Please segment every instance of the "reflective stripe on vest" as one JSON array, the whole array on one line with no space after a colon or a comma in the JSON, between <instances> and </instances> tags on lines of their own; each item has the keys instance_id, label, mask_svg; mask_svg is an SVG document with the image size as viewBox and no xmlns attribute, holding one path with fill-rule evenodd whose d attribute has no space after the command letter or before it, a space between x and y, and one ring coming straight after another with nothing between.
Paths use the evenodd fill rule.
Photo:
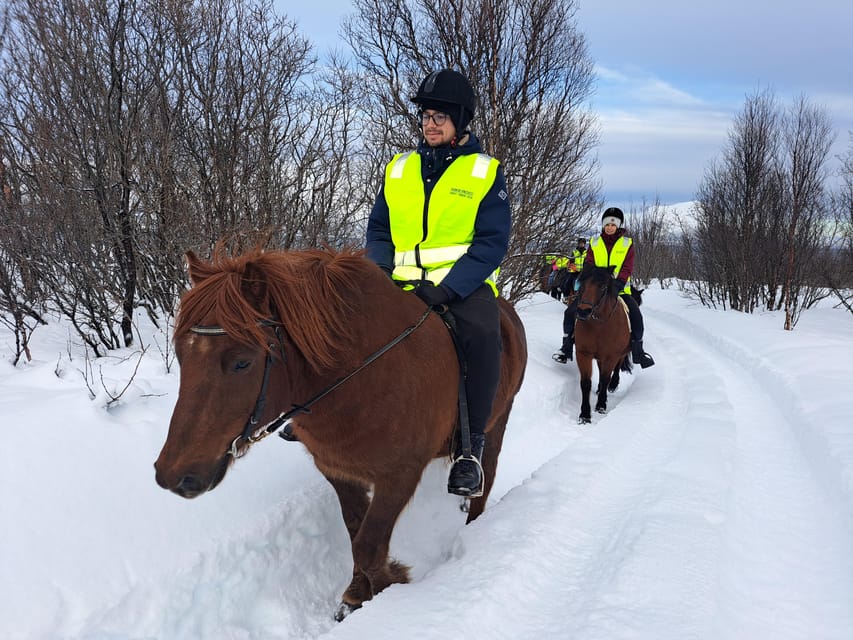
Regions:
<instances>
[{"instance_id":1,"label":"reflective stripe on vest","mask_svg":"<svg viewBox=\"0 0 853 640\"><path fill-rule=\"evenodd\" d=\"M614 244L609 254L601 236L597 236L591 240L590 245L594 255L595 265L601 267L615 267L614 271L614 275L618 275L627 254L628 250L632 244L632 239L624 236ZM630 294L630 276L625 287L620 293Z\"/></svg>"},{"instance_id":2,"label":"reflective stripe on vest","mask_svg":"<svg viewBox=\"0 0 853 640\"><path fill-rule=\"evenodd\" d=\"M426 212L424 188L421 173L421 157L412 151L395 156L387 166L384 189L388 206L392 241L396 249L393 277L400 280L416 280L427 279L438 285L459 258L467 252L473 238L475 220L481 202L493 184L497 173L498 161L485 154L472 154L458 157L448 167L433 188ZM497 295L495 281L497 270L486 281Z\"/></svg>"}]
</instances>

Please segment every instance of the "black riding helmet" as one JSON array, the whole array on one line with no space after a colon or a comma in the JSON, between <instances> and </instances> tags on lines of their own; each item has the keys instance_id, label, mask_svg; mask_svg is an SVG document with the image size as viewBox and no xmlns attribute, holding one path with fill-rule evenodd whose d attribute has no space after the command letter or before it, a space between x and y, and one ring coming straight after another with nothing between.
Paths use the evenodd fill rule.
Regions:
<instances>
[{"instance_id":1,"label":"black riding helmet","mask_svg":"<svg viewBox=\"0 0 853 640\"><path fill-rule=\"evenodd\" d=\"M465 76L453 69L442 69L430 73L421 83L416 94L411 97L411 101L419 106L420 110L431 109L446 112L450 117L459 136L463 132L475 114L476 104L473 88Z\"/></svg>"}]
</instances>

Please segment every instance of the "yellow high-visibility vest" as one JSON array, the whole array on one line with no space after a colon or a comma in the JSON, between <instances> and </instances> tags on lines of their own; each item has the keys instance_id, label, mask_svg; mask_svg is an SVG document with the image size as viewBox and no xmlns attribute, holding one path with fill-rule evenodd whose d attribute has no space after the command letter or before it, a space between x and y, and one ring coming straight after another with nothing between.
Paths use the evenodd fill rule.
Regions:
<instances>
[{"instance_id":1,"label":"yellow high-visibility vest","mask_svg":"<svg viewBox=\"0 0 853 640\"><path fill-rule=\"evenodd\" d=\"M594 258L596 266L603 267L615 267L614 271L614 275L618 275L628 251L632 244L632 239L624 236L618 240L613 246L609 254L601 236L597 236L590 241L590 247L593 251ZM624 289L619 293L630 294L630 277Z\"/></svg>"},{"instance_id":2,"label":"yellow high-visibility vest","mask_svg":"<svg viewBox=\"0 0 853 640\"><path fill-rule=\"evenodd\" d=\"M485 154L471 154L458 157L447 168L433 188L426 212L424 210L425 198L420 155L411 151L396 155L386 167L384 190L389 210L390 231L395 249L393 278L397 280L428 280L437 285L444 279L457 260L466 253L472 242L476 217L480 204L494 183L500 162ZM497 269L485 280L498 296L495 281L498 273Z\"/></svg>"}]
</instances>

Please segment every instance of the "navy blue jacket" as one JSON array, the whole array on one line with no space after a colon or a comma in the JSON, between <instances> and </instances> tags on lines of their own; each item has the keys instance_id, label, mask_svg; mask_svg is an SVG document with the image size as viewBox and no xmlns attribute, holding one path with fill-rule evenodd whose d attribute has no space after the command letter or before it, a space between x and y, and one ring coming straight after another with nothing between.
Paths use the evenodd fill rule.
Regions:
<instances>
[{"instance_id":1,"label":"navy blue jacket","mask_svg":"<svg viewBox=\"0 0 853 640\"><path fill-rule=\"evenodd\" d=\"M480 204L476 218L473 240L465 255L458 260L441 284L447 287L457 296L465 298L478 288L502 262L508 248L511 226L510 205L503 171L499 165L494 183ZM366 238L367 256L381 267L389 271L393 271L395 250L391 237L388 205L385 196L383 183L368 219ZM425 192L425 213L433 187L452 161L459 156L483 152L478 138L469 132L466 142L459 146L430 147L422 140L417 149L421 159L422 176Z\"/></svg>"}]
</instances>

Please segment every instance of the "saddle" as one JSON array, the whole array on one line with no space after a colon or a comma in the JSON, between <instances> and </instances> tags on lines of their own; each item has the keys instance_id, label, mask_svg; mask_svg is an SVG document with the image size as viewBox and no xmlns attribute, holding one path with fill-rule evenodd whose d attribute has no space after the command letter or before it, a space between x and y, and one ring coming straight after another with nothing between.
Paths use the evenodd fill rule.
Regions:
<instances>
[{"instance_id":1,"label":"saddle","mask_svg":"<svg viewBox=\"0 0 853 640\"><path fill-rule=\"evenodd\" d=\"M631 325L629 309L626 302L623 299L622 295L618 295L617 298L626 316L628 323L629 333L631 330Z\"/></svg>"},{"instance_id":2,"label":"saddle","mask_svg":"<svg viewBox=\"0 0 853 640\"><path fill-rule=\"evenodd\" d=\"M467 374L465 364L465 358L457 334L455 318L446 304L438 307L431 307L432 311L440 317L448 331L455 349L459 366L458 407L459 430L458 434L461 441L463 456L470 457L472 449L471 445L467 395L465 384ZM423 281L411 280L407 281L401 280L394 280L395 284L404 291L411 291Z\"/></svg>"}]
</instances>

